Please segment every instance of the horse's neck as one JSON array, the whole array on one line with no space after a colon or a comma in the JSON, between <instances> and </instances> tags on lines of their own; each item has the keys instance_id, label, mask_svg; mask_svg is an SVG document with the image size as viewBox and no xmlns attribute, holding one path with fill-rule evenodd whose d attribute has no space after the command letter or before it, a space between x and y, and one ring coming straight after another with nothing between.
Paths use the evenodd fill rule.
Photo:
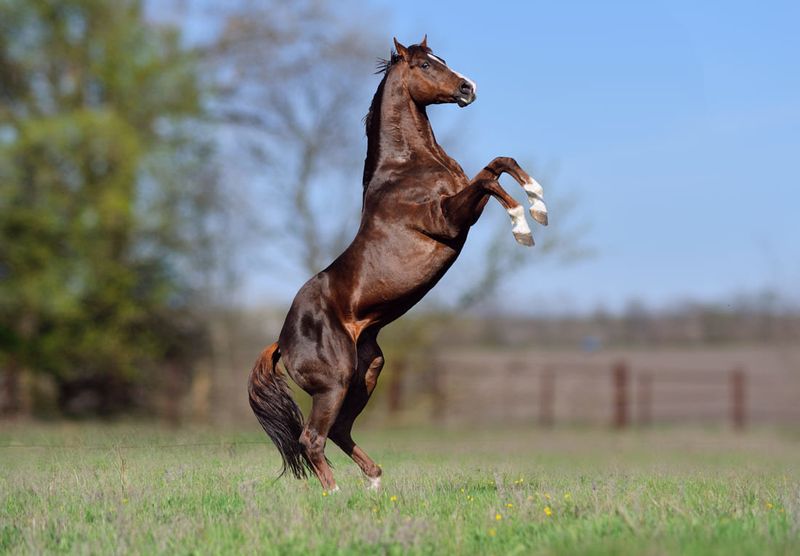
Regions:
<instances>
[{"instance_id":1,"label":"horse's neck","mask_svg":"<svg viewBox=\"0 0 800 556\"><path fill-rule=\"evenodd\" d=\"M389 161L401 163L412 159L413 155L428 155L439 156L441 149L436 141L424 107L418 106L411 98L401 81L400 76L389 75L383 93L380 112L380 129L377 139L378 143L378 164Z\"/></svg>"}]
</instances>

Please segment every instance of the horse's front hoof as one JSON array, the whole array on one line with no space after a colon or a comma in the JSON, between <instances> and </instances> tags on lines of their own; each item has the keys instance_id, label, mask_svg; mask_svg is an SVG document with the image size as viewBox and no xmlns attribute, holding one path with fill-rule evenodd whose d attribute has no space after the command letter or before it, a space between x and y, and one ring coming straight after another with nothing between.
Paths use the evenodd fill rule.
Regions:
<instances>
[{"instance_id":1,"label":"horse's front hoof","mask_svg":"<svg viewBox=\"0 0 800 556\"><path fill-rule=\"evenodd\" d=\"M535 210L532 206L530 209L530 213L534 220L540 224L547 226L548 224L548 215L546 211L541 211Z\"/></svg>"},{"instance_id":2,"label":"horse's front hoof","mask_svg":"<svg viewBox=\"0 0 800 556\"><path fill-rule=\"evenodd\" d=\"M532 234L529 232L513 232L516 241L521 244L525 246L534 246L534 240Z\"/></svg>"},{"instance_id":3,"label":"horse's front hoof","mask_svg":"<svg viewBox=\"0 0 800 556\"><path fill-rule=\"evenodd\" d=\"M534 246L534 241L529 227L524 216L524 210L522 206L518 205L507 210L512 222L512 232L517 242L523 245L530 246Z\"/></svg>"},{"instance_id":4,"label":"horse's front hoof","mask_svg":"<svg viewBox=\"0 0 800 556\"><path fill-rule=\"evenodd\" d=\"M526 192L529 196L535 196L541 198L543 197L543 187L537 182L532 178L524 184L523 187Z\"/></svg>"},{"instance_id":5,"label":"horse's front hoof","mask_svg":"<svg viewBox=\"0 0 800 556\"><path fill-rule=\"evenodd\" d=\"M546 226L548 223L548 215L547 208L544 202L540 199L533 199L530 206L529 211L534 220L539 223Z\"/></svg>"}]
</instances>

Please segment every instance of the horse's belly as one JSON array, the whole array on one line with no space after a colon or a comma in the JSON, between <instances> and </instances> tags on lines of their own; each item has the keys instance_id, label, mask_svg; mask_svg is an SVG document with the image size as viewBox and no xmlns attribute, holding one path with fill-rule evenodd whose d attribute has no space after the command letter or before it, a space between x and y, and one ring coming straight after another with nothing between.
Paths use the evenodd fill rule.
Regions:
<instances>
[{"instance_id":1,"label":"horse's belly","mask_svg":"<svg viewBox=\"0 0 800 556\"><path fill-rule=\"evenodd\" d=\"M366 317L377 314L395 314L392 319L405 312L420 300L438 281L450 267L458 255L458 251L428 238L423 242L416 238L407 246L400 242L368 254L369 258L367 265L368 270L359 277L359 293L356 297L356 312Z\"/></svg>"}]
</instances>

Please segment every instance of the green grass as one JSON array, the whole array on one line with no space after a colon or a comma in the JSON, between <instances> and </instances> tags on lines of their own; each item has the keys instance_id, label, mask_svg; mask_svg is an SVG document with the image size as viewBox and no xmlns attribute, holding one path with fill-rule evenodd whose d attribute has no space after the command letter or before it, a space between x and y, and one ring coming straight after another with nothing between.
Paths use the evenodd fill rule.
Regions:
<instances>
[{"instance_id":1,"label":"green grass","mask_svg":"<svg viewBox=\"0 0 800 556\"><path fill-rule=\"evenodd\" d=\"M257 431L175 431L127 426L5 426L0 436L0 553L267 554L421 553L430 554L799 554L800 546L800 438L766 431L737 436L725 431L668 430L619 434L596 430L541 431L518 429L502 431L415 430L371 431L360 434L364 446L384 468L384 491L368 493L354 465L329 446L341 492L326 495L316 483L284 478L274 483L278 460L274 450Z\"/></svg>"}]
</instances>

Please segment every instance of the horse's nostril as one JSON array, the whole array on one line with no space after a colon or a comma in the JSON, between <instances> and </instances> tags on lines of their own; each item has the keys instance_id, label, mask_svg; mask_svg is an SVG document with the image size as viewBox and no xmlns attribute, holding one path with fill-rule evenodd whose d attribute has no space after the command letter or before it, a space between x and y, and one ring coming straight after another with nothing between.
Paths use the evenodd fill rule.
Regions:
<instances>
[{"instance_id":1,"label":"horse's nostril","mask_svg":"<svg viewBox=\"0 0 800 556\"><path fill-rule=\"evenodd\" d=\"M472 87L468 82L464 81L463 81L460 86L460 91L464 94L468 94L472 93Z\"/></svg>"}]
</instances>

